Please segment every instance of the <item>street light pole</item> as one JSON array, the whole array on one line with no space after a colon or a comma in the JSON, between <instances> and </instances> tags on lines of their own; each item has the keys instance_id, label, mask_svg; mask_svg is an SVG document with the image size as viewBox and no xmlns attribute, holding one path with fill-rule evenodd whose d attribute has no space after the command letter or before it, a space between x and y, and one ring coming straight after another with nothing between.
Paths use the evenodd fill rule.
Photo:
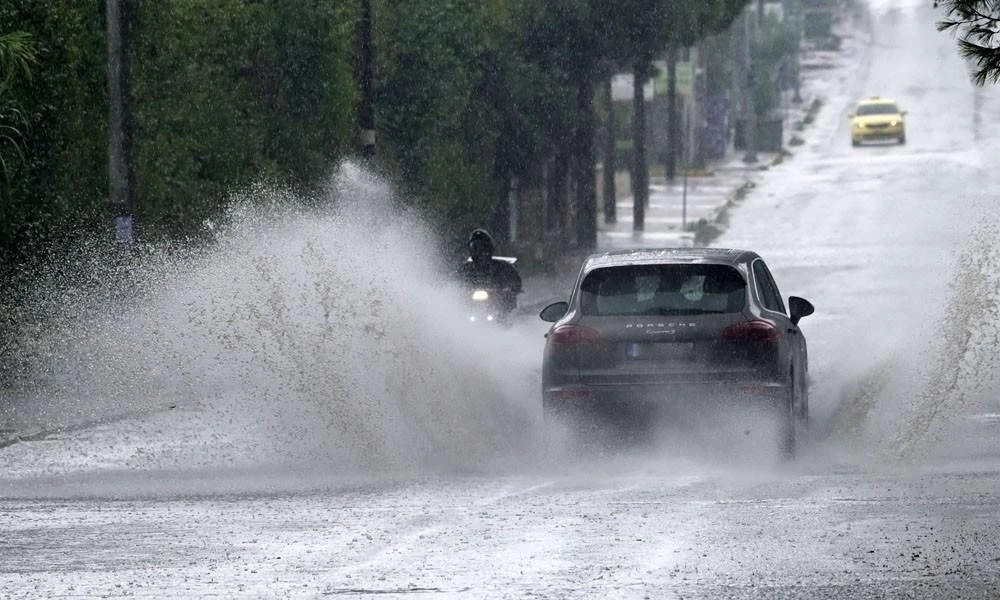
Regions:
<instances>
[{"instance_id":1,"label":"street light pole","mask_svg":"<svg viewBox=\"0 0 1000 600\"><path fill-rule=\"evenodd\" d=\"M373 15L371 0L361 0L361 15L358 34L357 75L360 94L360 104L358 109L360 150L362 158L367 160L374 157L376 140L373 92L373 43L372 39Z\"/></svg>"}]
</instances>

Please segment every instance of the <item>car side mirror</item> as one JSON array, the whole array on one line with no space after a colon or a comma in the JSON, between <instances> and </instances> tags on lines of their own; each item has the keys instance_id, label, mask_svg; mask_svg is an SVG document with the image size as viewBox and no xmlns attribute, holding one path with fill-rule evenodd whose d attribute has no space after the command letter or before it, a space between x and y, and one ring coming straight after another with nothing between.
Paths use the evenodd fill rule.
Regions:
<instances>
[{"instance_id":1,"label":"car side mirror","mask_svg":"<svg viewBox=\"0 0 1000 600\"><path fill-rule=\"evenodd\" d=\"M801 318L808 316L814 313L815 310L813 305L807 300L803 298L795 296L789 296L789 305L790 317L793 324L798 324Z\"/></svg>"},{"instance_id":2,"label":"car side mirror","mask_svg":"<svg viewBox=\"0 0 1000 600\"><path fill-rule=\"evenodd\" d=\"M555 322L565 316L569 308L569 303L562 301L564 302L557 302L549 305L542 310L539 315L542 320L548 322Z\"/></svg>"},{"instance_id":3,"label":"car side mirror","mask_svg":"<svg viewBox=\"0 0 1000 600\"><path fill-rule=\"evenodd\" d=\"M906 116L908 112L908 111L901 111L901 116Z\"/></svg>"},{"instance_id":4,"label":"car side mirror","mask_svg":"<svg viewBox=\"0 0 1000 600\"><path fill-rule=\"evenodd\" d=\"M857 115L854 113L849 113L848 116L848 118L853 118Z\"/></svg>"}]
</instances>

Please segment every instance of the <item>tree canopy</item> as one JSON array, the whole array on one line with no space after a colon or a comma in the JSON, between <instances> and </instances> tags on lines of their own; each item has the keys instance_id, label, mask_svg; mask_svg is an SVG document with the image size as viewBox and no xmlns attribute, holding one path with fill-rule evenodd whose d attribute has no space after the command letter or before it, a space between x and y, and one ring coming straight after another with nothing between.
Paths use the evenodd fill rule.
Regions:
<instances>
[{"instance_id":1,"label":"tree canopy","mask_svg":"<svg viewBox=\"0 0 1000 600\"><path fill-rule=\"evenodd\" d=\"M994 0L935 0L934 6L945 10L945 18L938 22L938 31L949 31L957 36L960 54L977 65L972 77L977 85L1000 82L1000 4Z\"/></svg>"},{"instance_id":2,"label":"tree canopy","mask_svg":"<svg viewBox=\"0 0 1000 600\"><path fill-rule=\"evenodd\" d=\"M408 200L433 218L445 235L485 222L503 205L511 180L529 179L552 161L570 177L583 224L594 220L586 210L593 198L594 84L641 56L651 56L669 43L688 44L730 22L745 0L623 0L617 3L595 0L373 0L376 50L374 88L378 139L376 160ZM285 3L263 0L140 2L126 15L136 212L143 239L190 237L225 206L232 191L261 179L308 190L321 186L337 162L356 152L358 93L354 70L359 3L313 0ZM7 176L0 179L0 271L78 231L108 232L108 97L106 25L101 3L15 2L0 5L0 23L16 23L17 32L0 31L0 128L0 154Z\"/></svg>"}]
</instances>

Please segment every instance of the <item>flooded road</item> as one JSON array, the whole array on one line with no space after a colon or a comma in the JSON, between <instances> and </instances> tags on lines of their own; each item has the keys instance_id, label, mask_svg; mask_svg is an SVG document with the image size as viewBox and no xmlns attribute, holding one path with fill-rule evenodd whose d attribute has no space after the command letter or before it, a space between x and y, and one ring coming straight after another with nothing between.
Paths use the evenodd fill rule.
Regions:
<instances>
[{"instance_id":1,"label":"flooded road","mask_svg":"<svg viewBox=\"0 0 1000 600\"><path fill-rule=\"evenodd\" d=\"M590 456L546 457L536 445L541 417L536 397L543 323L531 321L514 328L486 353L429 320L415 328L406 318L425 317L441 307L432 291L411 298L398 319L389 306L407 284L383 275L389 266L420 275L433 272L384 236L374 241L386 261L330 268L324 259L369 239L327 236L344 220L290 219L282 231L267 230L282 251L249 261L265 220L243 220L216 259L185 264L137 318L144 323L188 323L125 348L109 344L131 366L125 375L89 370L87 360L51 369L45 384L69 394L49 410L99 416L98 399L143 394L135 416L74 430L57 431L0 449L0 584L4 597L297 598L994 598L1000 595L1000 431L995 352L1000 324L995 268L1000 262L991 159L1000 148L1000 95L971 87L949 36L937 34L929 5L873 1L866 47L850 77L832 87L807 141L729 214L730 227L715 245L758 250L771 266L783 294L807 296L818 309L802 326L810 344L812 428L796 461L783 461L733 428L715 433L668 432L655 444ZM908 110L908 144L851 148L846 117L859 97L891 96ZM222 351L245 350L253 330L268 332L265 345L218 363ZM261 277L241 287L213 284L245 267ZM329 294L330 289L381 291L382 296ZM176 301L192 290L208 290L201 300ZM345 310L357 318L346 324L329 319Z\"/></svg>"}]
</instances>

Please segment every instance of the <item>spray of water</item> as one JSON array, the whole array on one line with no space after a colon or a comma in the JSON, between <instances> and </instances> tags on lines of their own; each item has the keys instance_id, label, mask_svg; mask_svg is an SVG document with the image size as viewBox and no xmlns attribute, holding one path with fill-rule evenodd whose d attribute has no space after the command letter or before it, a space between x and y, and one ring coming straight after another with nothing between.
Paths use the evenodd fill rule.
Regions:
<instances>
[{"instance_id":1,"label":"spray of water","mask_svg":"<svg viewBox=\"0 0 1000 600\"><path fill-rule=\"evenodd\" d=\"M930 290L921 290L927 315L903 314L910 320L883 329L897 334L862 355L868 362L861 368L853 369L858 375L843 387L838 409L828 423L830 439L841 443L846 439L852 439L854 448L882 459L924 459L947 446L957 456L971 456L987 450L990 432L970 425L976 418L997 414L996 392L1000 387L1000 367L995 350L1000 341L1000 247L997 243L997 223L984 219L970 232L960 255L952 267L948 285L942 286L940 302L929 296Z\"/></svg>"},{"instance_id":2,"label":"spray of water","mask_svg":"<svg viewBox=\"0 0 1000 600\"><path fill-rule=\"evenodd\" d=\"M214 227L215 242L200 250L180 253L159 249L143 257L141 274L129 279L127 294L112 280L84 294L49 285L37 299L74 316L27 332L34 365L6 408L9 420L51 428L141 414L162 426L162 443L146 440L143 463L163 468L307 464L358 472L419 469L477 469L518 460L537 434L539 339L518 330L484 331L468 327L432 230L415 214L397 205L387 184L360 168L347 163L337 171L325 196L307 207L288 192L260 185L238 196L223 223Z\"/></svg>"},{"instance_id":3,"label":"spray of water","mask_svg":"<svg viewBox=\"0 0 1000 600\"><path fill-rule=\"evenodd\" d=\"M950 287L950 297L944 317L940 322L933 360L926 371L922 389L916 395L911 411L905 415L904 424L893 441L898 452L906 456L925 453L928 449L941 443L946 431L957 421L975 414L998 413L996 395L1000 365L996 351L1000 341L1000 252L997 242L998 224L991 220L983 220L971 234Z\"/></svg>"}]
</instances>

